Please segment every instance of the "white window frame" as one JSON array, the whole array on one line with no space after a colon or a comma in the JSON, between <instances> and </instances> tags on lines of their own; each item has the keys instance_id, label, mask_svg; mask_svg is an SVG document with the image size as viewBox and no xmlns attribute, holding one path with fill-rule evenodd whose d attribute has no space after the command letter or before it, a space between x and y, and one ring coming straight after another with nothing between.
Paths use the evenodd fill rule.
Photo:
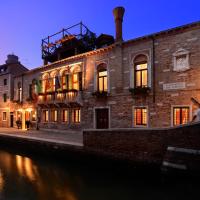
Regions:
<instances>
[{"instance_id":1,"label":"white window frame","mask_svg":"<svg viewBox=\"0 0 200 200\"><path fill-rule=\"evenodd\" d=\"M68 107L67 109L63 109L61 110L62 114L62 123L65 124L69 124L70 115L69 112L70 114ZM66 111L67 111L67 121L64 121L63 118L63 112Z\"/></svg>"},{"instance_id":2,"label":"white window frame","mask_svg":"<svg viewBox=\"0 0 200 200\"><path fill-rule=\"evenodd\" d=\"M174 121L173 116L174 118L173 114L174 108L179 107L177 108L184 107L189 107L189 121L193 120L192 119L192 105L187 105L189 104L185 105L172 105L171 108L171 127L174 127L174 122L173 124ZM181 125L177 125L177 126L181 126L185 124L179 124Z\"/></svg>"},{"instance_id":3,"label":"white window frame","mask_svg":"<svg viewBox=\"0 0 200 200\"><path fill-rule=\"evenodd\" d=\"M149 126L149 110L148 106L132 106L132 127L135 128L133 127L142 128L148 128ZM135 118L134 113L135 115L135 109L137 108L146 108L147 110L147 125L146 126L144 125L136 125L134 124Z\"/></svg>"},{"instance_id":4,"label":"white window frame","mask_svg":"<svg viewBox=\"0 0 200 200\"><path fill-rule=\"evenodd\" d=\"M82 109L79 107L75 108L72 108L71 111L71 116L70 117L72 125L73 124L81 124L82 120L81 113L82 113ZM80 122L74 122L72 116L73 118L73 111L79 109L80 111Z\"/></svg>"},{"instance_id":5,"label":"white window frame","mask_svg":"<svg viewBox=\"0 0 200 200\"><path fill-rule=\"evenodd\" d=\"M93 92L96 92L98 89L98 77L97 68L100 64L104 64L106 65L107 75L107 92L110 93L110 69L108 60L100 60L95 62L94 75L94 88Z\"/></svg>"},{"instance_id":6,"label":"white window frame","mask_svg":"<svg viewBox=\"0 0 200 200\"><path fill-rule=\"evenodd\" d=\"M130 68L130 88L135 88L135 63L134 61L137 56L142 55L146 56L147 58L147 76L148 80L147 85L150 89L152 86L152 70L151 55L151 50L149 49L144 49L144 50L137 52L132 59L130 63L131 63ZM149 54L144 52L145 51L149 51Z\"/></svg>"},{"instance_id":7,"label":"white window frame","mask_svg":"<svg viewBox=\"0 0 200 200\"><path fill-rule=\"evenodd\" d=\"M4 111L2 113L2 121L7 121L7 113L8 112ZM3 119L4 113L6 113L5 117L6 115L6 119Z\"/></svg>"}]
</instances>

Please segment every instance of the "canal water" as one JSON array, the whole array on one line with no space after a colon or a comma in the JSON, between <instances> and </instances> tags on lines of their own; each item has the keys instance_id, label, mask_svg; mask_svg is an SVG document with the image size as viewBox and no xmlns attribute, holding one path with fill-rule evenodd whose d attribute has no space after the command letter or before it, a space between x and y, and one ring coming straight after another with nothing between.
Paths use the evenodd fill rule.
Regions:
<instances>
[{"instance_id":1,"label":"canal water","mask_svg":"<svg viewBox=\"0 0 200 200\"><path fill-rule=\"evenodd\" d=\"M148 199L157 200L176 200L174 199L189 200L196 199L199 195L199 184L188 181L177 180L164 182L159 176L141 176L136 173L130 168L126 170L116 163L113 166L104 162L100 165L92 165L92 160L89 162L78 162L65 159L64 162L59 159L38 157L34 156L21 155L16 153L1 150L0 153L0 200L144 200Z\"/></svg>"}]
</instances>

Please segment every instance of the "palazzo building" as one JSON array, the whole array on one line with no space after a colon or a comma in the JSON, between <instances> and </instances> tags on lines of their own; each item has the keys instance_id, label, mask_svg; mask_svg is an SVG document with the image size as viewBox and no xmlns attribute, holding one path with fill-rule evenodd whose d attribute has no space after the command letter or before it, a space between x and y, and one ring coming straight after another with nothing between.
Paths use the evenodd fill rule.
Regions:
<instances>
[{"instance_id":1,"label":"palazzo building","mask_svg":"<svg viewBox=\"0 0 200 200\"><path fill-rule=\"evenodd\" d=\"M45 65L31 70L24 68L17 70L17 66L13 66L12 70L8 74L9 87L5 87L2 91L1 98L5 99L4 92L8 90L9 102L1 104L0 126L16 126L16 122L20 124L24 129L29 121L31 128L50 129L77 130L88 129L127 128L166 127L175 126L191 122L194 113L197 108L200 101L200 22L193 23L126 41L123 41L122 26L124 11L124 7L118 7L113 10L115 21L116 33L115 40L111 35L103 34L98 37L82 24L75 25L81 27L81 33L77 34L69 33L70 29L64 29L56 35L61 35L60 39L54 39L54 35L46 38L42 41L42 56ZM1 85L5 84L4 80L6 76L0 75L0 79Z\"/></svg>"}]
</instances>

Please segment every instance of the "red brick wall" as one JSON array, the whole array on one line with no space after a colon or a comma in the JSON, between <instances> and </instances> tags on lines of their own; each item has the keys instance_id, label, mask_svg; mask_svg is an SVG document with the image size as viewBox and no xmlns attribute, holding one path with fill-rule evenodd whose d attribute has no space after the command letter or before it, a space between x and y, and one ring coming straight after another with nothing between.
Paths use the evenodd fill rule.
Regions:
<instances>
[{"instance_id":1,"label":"red brick wall","mask_svg":"<svg viewBox=\"0 0 200 200\"><path fill-rule=\"evenodd\" d=\"M83 131L83 139L84 147L88 150L92 152L98 153L117 158L143 163L150 163L161 164L165 154L168 146L180 147L185 148L196 149L200 149L200 124L195 124L191 125L186 125L182 127L171 128L161 129L136 129L102 130L97 131L93 130L87 130Z\"/></svg>"}]
</instances>

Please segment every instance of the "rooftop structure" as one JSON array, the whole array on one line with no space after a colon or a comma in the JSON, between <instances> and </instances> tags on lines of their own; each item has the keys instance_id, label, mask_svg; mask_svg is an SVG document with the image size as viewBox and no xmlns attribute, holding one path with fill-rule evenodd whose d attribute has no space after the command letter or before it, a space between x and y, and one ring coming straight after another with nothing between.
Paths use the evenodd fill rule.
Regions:
<instances>
[{"instance_id":1,"label":"rooftop structure","mask_svg":"<svg viewBox=\"0 0 200 200\"><path fill-rule=\"evenodd\" d=\"M97 38L95 33L94 33L87 28L82 22L79 23L72 26L62 30L54 34L43 39L42 40L42 60L43 58L45 65L49 62L54 62L58 60L62 59L75 55L89 51L99 48L103 46L112 44L114 42L114 38L110 35L102 34Z\"/></svg>"}]
</instances>

